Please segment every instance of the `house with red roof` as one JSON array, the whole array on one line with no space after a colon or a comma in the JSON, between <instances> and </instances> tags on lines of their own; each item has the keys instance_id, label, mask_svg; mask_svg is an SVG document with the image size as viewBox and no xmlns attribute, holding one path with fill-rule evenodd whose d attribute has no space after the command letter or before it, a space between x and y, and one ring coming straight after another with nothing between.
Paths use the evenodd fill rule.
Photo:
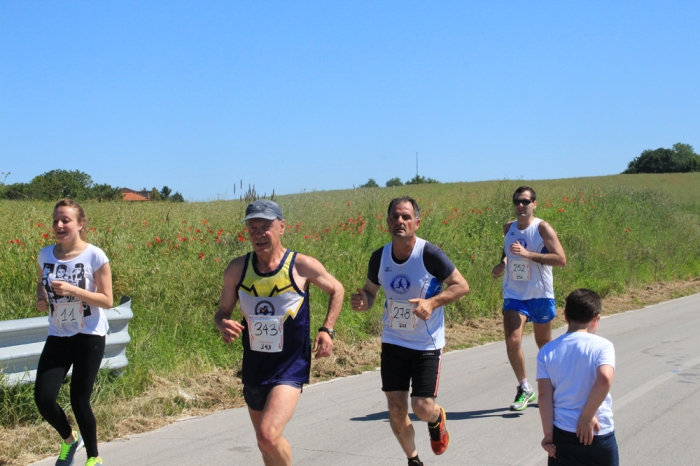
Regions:
<instances>
[{"instance_id":1,"label":"house with red roof","mask_svg":"<svg viewBox=\"0 0 700 466\"><path fill-rule=\"evenodd\" d=\"M147 201L151 200L151 192L147 190L137 191L127 188L122 188L121 190L124 201Z\"/></svg>"}]
</instances>

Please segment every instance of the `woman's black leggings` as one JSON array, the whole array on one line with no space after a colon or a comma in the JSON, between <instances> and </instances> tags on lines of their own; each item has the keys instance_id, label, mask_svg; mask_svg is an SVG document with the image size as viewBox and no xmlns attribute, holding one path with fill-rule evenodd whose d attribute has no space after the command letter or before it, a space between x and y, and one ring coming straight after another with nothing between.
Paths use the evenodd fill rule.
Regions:
<instances>
[{"instance_id":1,"label":"woman's black leggings","mask_svg":"<svg viewBox=\"0 0 700 466\"><path fill-rule=\"evenodd\" d=\"M63 410L56 402L61 385L69 369L73 366L70 388L70 401L81 434L84 440L88 458L98 456L96 422L90 403L94 383L103 357L105 346L105 336L79 334L68 337L49 336L42 351L38 366L35 387L35 402L40 413L49 424L56 429L62 439L70 437L72 429Z\"/></svg>"}]
</instances>

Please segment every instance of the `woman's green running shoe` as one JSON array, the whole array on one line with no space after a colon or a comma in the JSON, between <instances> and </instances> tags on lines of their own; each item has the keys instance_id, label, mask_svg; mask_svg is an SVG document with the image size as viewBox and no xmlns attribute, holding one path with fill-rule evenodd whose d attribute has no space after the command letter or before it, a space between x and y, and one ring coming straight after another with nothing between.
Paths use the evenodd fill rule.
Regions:
<instances>
[{"instance_id":1,"label":"woman's green running shoe","mask_svg":"<svg viewBox=\"0 0 700 466\"><path fill-rule=\"evenodd\" d=\"M74 463L74 456L77 451L84 446L83 440L79 433L74 431L73 434L76 440L70 444L65 443L65 441L61 441L61 450L58 458L54 466L72 466Z\"/></svg>"}]
</instances>

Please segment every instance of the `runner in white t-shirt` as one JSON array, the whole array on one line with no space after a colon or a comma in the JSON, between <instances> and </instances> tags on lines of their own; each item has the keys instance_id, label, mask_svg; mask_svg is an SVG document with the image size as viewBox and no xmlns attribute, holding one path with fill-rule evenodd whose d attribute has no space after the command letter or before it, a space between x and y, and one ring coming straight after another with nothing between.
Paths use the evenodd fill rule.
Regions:
<instances>
[{"instance_id":1,"label":"runner in white t-shirt","mask_svg":"<svg viewBox=\"0 0 700 466\"><path fill-rule=\"evenodd\" d=\"M601 315L602 305L600 296L592 290L578 289L566 297L565 317L568 323L567 333L542 347L538 354L537 376L539 393L539 407L544 435L542 445L549 455L549 466L566 465L588 465L615 466L619 464L617 444L615 439L611 397L609 392L615 371L615 351L612 343L606 339L595 335Z\"/></svg>"},{"instance_id":2,"label":"runner in white t-shirt","mask_svg":"<svg viewBox=\"0 0 700 466\"><path fill-rule=\"evenodd\" d=\"M63 199L56 203L53 214L53 231L57 244L43 248L38 255L37 308L49 315L49 334L38 363L35 386L35 402L42 417L61 435L62 441L57 466L69 466L73 464L76 451L85 445L88 457L86 466L101 465L102 461L98 454L96 421L90 403L90 398L95 380L103 358L108 324L104 310L111 308L113 303L111 270L108 258L101 249L86 242L86 218L82 206L70 199ZM72 366L70 397L71 404L80 432L73 431L63 410L56 400L62 383Z\"/></svg>"},{"instance_id":3,"label":"runner in white t-shirt","mask_svg":"<svg viewBox=\"0 0 700 466\"><path fill-rule=\"evenodd\" d=\"M564 267L566 263L566 256L555 231L548 223L534 216L534 212L537 207L536 194L533 189L527 186L522 186L517 189L513 195L516 219L503 225L505 240L501 261L492 269L492 277L497 278L503 276L503 317L507 355L518 382L516 398L509 408L514 411L522 411L526 409L529 402L534 402L537 396L534 390L528 383L527 379L524 354L521 347L522 334L525 323L531 320L533 324L536 343L540 348L551 340L551 322L556 314L553 287L552 266Z\"/></svg>"},{"instance_id":4,"label":"runner in white t-shirt","mask_svg":"<svg viewBox=\"0 0 700 466\"><path fill-rule=\"evenodd\" d=\"M411 387L411 407L416 417L428 423L431 447L436 456L444 453L449 444L445 410L436 403L444 338L444 305L457 300L469 291L467 282L441 249L415 235L421 220L417 202L408 196L392 200L389 206L387 222L392 239L390 243L375 251L370 258L366 282L363 288L351 296L351 304L354 311L365 311L372 308L381 285L387 298L384 304L381 363L382 389L387 397L391 427L407 457L409 466L422 466L415 443L415 433L408 414L409 387ZM443 291L443 283L448 286Z\"/></svg>"}]
</instances>

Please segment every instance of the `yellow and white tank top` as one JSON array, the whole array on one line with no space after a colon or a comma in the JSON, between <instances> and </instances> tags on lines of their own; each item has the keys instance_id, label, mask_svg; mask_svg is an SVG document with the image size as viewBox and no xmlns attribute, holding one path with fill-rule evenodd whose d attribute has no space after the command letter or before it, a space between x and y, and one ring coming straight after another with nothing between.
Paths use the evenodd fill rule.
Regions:
<instances>
[{"instance_id":1,"label":"yellow and white tank top","mask_svg":"<svg viewBox=\"0 0 700 466\"><path fill-rule=\"evenodd\" d=\"M242 339L244 349L243 368L243 383L247 385L261 385L283 381L292 381L308 383L311 355L309 305L308 292L301 290L294 281L292 273L297 253L287 250L278 267L273 272L263 273L257 270L255 253L249 253L246 258L242 280L237 286L237 291L243 316L244 329Z\"/></svg>"}]
</instances>

